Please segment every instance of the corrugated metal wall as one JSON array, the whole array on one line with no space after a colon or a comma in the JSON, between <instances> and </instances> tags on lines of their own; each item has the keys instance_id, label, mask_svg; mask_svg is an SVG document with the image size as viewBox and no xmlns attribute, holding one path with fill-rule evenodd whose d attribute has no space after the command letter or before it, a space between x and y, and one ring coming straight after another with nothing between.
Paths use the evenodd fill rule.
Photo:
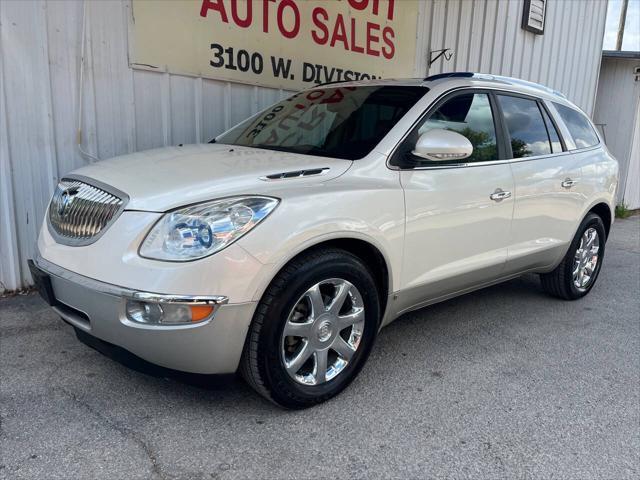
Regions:
<instances>
[{"instance_id":1,"label":"corrugated metal wall","mask_svg":"<svg viewBox=\"0 0 640 480\"><path fill-rule=\"evenodd\" d=\"M435 0L426 2L420 18L417 63L418 73L434 74L449 71L470 71L511 76L541 83L564 93L587 113L591 114L593 110L607 10L607 0L547 0L546 24L544 35L535 35L522 29L521 24L524 0ZM429 52L447 48L453 50L453 57L448 62L442 57L428 68Z\"/></svg>"},{"instance_id":2,"label":"corrugated metal wall","mask_svg":"<svg viewBox=\"0 0 640 480\"><path fill-rule=\"evenodd\" d=\"M99 158L165 145L206 141L229 126L286 95L284 91L160 73L132 70L127 61L130 5L127 1L32 1L0 2L0 290L17 288L30 282L25 260L31 255L48 199L59 176L87 162L75 148L83 9L86 4L86 27L83 112L83 144L86 151ZM536 36L520 28L524 0L424 0L418 13L416 75L462 70L511 75L543 83L562 91L590 114L593 107L606 12L605 0L569 1L549 0L545 35ZM451 48L454 56L448 61L441 59L428 68L429 51Z\"/></svg>"},{"instance_id":3,"label":"corrugated metal wall","mask_svg":"<svg viewBox=\"0 0 640 480\"><path fill-rule=\"evenodd\" d=\"M1 41L0 62L0 136L0 289L15 289L30 282L25 260L31 256L48 200L59 177L87 162L76 149L76 117L78 110L79 73L83 10L83 1L40 1L0 2ZM133 151L183 143L204 142L256 111L275 102L288 92L196 78L134 70L128 67L128 35L130 3L117 1L87 1L83 112L83 146L90 154L102 159Z\"/></svg>"},{"instance_id":4,"label":"corrugated metal wall","mask_svg":"<svg viewBox=\"0 0 640 480\"><path fill-rule=\"evenodd\" d=\"M623 196L626 206L630 209L640 209L640 113L639 111L636 121L633 136L633 143L630 155L630 160L625 183L625 190Z\"/></svg>"},{"instance_id":5,"label":"corrugated metal wall","mask_svg":"<svg viewBox=\"0 0 640 480\"><path fill-rule=\"evenodd\" d=\"M618 58L605 58L602 61L594 116L594 120L604 134L607 145L620 164L620 187L618 191L618 199L632 209L640 208L640 176L639 171L640 157L637 152L640 147L638 132L640 128L640 82L635 80L634 67L640 67L640 59Z\"/></svg>"}]
</instances>

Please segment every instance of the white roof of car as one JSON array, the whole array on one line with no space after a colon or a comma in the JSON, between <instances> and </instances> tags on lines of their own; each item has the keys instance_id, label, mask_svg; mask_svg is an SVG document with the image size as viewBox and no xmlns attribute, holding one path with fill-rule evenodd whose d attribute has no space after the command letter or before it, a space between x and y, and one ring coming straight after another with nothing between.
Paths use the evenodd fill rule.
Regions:
<instances>
[{"instance_id":1,"label":"white roof of car","mask_svg":"<svg viewBox=\"0 0 640 480\"><path fill-rule=\"evenodd\" d=\"M325 83L316 87L320 87L337 84L358 86L371 85L425 86L430 88L443 83L451 83L452 87L503 88L510 91L541 97L567 104L572 104L567 99L565 95L558 91L540 84L520 79L497 75L468 72L450 72L431 76L424 78L400 79L381 79Z\"/></svg>"}]
</instances>

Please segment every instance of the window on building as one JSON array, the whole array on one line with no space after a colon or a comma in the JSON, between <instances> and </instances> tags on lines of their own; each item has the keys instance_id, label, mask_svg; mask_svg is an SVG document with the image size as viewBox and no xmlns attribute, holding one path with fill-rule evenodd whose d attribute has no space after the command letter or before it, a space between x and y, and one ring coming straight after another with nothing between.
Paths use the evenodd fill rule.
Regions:
<instances>
[{"instance_id":1,"label":"window on building","mask_svg":"<svg viewBox=\"0 0 640 480\"><path fill-rule=\"evenodd\" d=\"M432 129L443 129L456 131L469 139L473 147L473 154L466 159L464 163L494 160L498 159L496 135L493 116L488 95L484 94L463 94L458 95L444 103L419 126L415 141L423 133Z\"/></svg>"},{"instance_id":2,"label":"window on building","mask_svg":"<svg viewBox=\"0 0 640 480\"><path fill-rule=\"evenodd\" d=\"M590 147L598 144L599 140L590 122L583 114L572 108L560 104L554 103L555 107L570 133L573 139L577 149Z\"/></svg>"},{"instance_id":3,"label":"window on building","mask_svg":"<svg viewBox=\"0 0 640 480\"><path fill-rule=\"evenodd\" d=\"M539 107L537 101L518 97L503 95L498 95L498 99L504 116L509 133L513 159L534 156L544 155L552 153L552 148L548 133Z\"/></svg>"}]
</instances>

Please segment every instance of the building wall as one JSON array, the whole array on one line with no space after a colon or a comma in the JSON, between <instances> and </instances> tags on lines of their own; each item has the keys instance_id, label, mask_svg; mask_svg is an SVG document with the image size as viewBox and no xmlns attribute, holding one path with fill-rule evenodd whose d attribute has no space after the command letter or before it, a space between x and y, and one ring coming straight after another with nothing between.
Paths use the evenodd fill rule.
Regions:
<instances>
[{"instance_id":1,"label":"building wall","mask_svg":"<svg viewBox=\"0 0 640 480\"><path fill-rule=\"evenodd\" d=\"M522 29L521 24L524 0L483 0L479 1L457 0L432 0L424 3L424 9L419 19L418 53L416 61L418 74L426 73L432 74L450 71L469 71L512 76L543 84L562 92L589 115L593 112L607 8L607 0L547 0L546 22L544 35L535 35ZM442 58L428 68L429 52L449 47L455 53L449 62Z\"/></svg>"},{"instance_id":2,"label":"building wall","mask_svg":"<svg viewBox=\"0 0 640 480\"><path fill-rule=\"evenodd\" d=\"M629 163L629 168L627 169L625 182L623 200L628 209L640 209L640 111L639 109L636 119L633 137L633 141Z\"/></svg>"},{"instance_id":3,"label":"building wall","mask_svg":"<svg viewBox=\"0 0 640 480\"><path fill-rule=\"evenodd\" d=\"M76 149L78 105L82 105L82 146L90 155L103 159L128 152L168 145L206 141L233 124L286 95L287 91L132 69L128 67L128 38L131 13L128 1L25 1L0 3L0 290L18 288L31 282L25 262L31 256L46 206L58 178L89 161ZM542 83L562 91L588 113L592 113L606 13L605 0L568 1L548 0L546 33L540 37L520 28L524 0L424 0L417 13L418 28L415 72L416 76L459 70L508 75ZM80 52L82 47L83 7L86 7L83 82L84 96L79 103ZM429 51L444 48L454 50L450 61L442 58L429 67Z\"/></svg>"},{"instance_id":4,"label":"building wall","mask_svg":"<svg viewBox=\"0 0 640 480\"><path fill-rule=\"evenodd\" d=\"M620 58L610 58L604 57L602 61L594 116L594 120L603 133L607 146L620 163L620 186L618 190L618 200L625 203L631 209L640 209L640 152L640 132L640 81L636 81L633 68L640 67L640 59Z\"/></svg>"}]
</instances>

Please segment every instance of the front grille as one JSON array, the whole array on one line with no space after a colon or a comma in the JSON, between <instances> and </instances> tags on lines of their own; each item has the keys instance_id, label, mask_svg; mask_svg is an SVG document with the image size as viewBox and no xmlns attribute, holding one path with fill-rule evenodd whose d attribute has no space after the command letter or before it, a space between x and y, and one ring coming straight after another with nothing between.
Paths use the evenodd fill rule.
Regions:
<instances>
[{"instance_id":1,"label":"front grille","mask_svg":"<svg viewBox=\"0 0 640 480\"><path fill-rule=\"evenodd\" d=\"M71 245L84 245L89 244L96 240L118 216L124 208L125 200L125 194L118 195L76 179L65 178L61 180L57 187L49 206L49 224L54 234L59 242Z\"/></svg>"}]
</instances>

